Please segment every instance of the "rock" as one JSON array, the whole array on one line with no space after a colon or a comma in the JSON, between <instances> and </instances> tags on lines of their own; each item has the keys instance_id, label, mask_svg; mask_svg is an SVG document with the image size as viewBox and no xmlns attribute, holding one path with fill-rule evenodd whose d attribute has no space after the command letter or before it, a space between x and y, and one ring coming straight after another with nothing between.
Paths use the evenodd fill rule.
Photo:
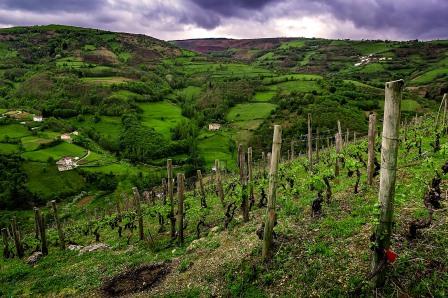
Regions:
<instances>
[{"instance_id":1,"label":"rock","mask_svg":"<svg viewBox=\"0 0 448 298\"><path fill-rule=\"evenodd\" d=\"M206 238L202 238L194 240L193 240L189 246L187 247L186 251L189 252L190 252L196 249L205 239Z\"/></svg>"},{"instance_id":2,"label":"rock","mask_svg":"<svg viewBox=\"0 0 448 298\"><path fill-rule=\"evenodd\" d=\"M87 252L91 252L101 250L105 250L110 248L107 244L101 243L97 243L95 244L89 245L85 247L80 250L80 254L82 254Z\"/></svg>"},{"instance_id":3,"label":"rock","mask_svg":"<svg viewBox=\"0 0 448 298\"><path fill-rule=\"evenodd\" d=\"M77 251L82 249L83 247L84 246L76 245L71 244L70 246L69 244L68 248L67 246L68 250L75 250Z\"/></svg>"},{"instance_id":4,"label":"rock","mask_svg":"<svg viewBox=\"0 0 448 298\"><path fill-rule=\"evenodd\" d=\"M220 231L220 227L218 226L216 226L212 228L211 227L210 232L215 233L219 232Z\"/></svg>"},{"instance_id":5,"label":"rock","mask_svg":"<svg viewBox=\"0 0 448 298\"><path fill-rule=\"evenodd\" d=\"M32 266L34 266L43 256L42 252L38 251L36 252L34 252L29 258L28 256L27 263L28 264Z\"/></svg>"}]
</instances>

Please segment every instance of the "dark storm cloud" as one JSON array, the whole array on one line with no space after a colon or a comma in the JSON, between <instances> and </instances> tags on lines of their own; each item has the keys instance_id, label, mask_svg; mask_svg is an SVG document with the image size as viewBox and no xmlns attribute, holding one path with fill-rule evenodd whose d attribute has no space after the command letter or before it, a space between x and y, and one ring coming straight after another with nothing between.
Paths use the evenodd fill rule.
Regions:
<instances>
[{"instance_id":1,"label":"dark storm cloud","mask_svg":"<svg viewBox=\"0 0 448 298\"><path fill-rule=\"evenodd\" d=\"M283 2L279 0L230 0L226 1L218 0L190 0L195 4L204 9L224 16L237 16L241 14L241 9L246 10L256 10L261 9L270 3Z\"/></svg>"},{"instance_id":2,"label":"dark storm cloud","mask_svg":"<svg viewBox=\"0 0 448 298\"><path fill-rule=\"evenodd\" d=\"M365 28L373 31L380 30L395 29L410 38L427 37L448 37L448 19L447 15L448 9L448 0L432 0L428 1L414 0L398 0L394 1L384 0L357 0L353 1L339 0L316 0L325 6L326 10L336 18L341 20L353 22L357 27Z\"/></svg>"},{"instance_id":3,"label":"dark storm cloud","mask_svg":"<svg viewBox=\"0 0 448 298\"><path fill-rule=\"evenodd\" d=\"M323 26L338 28L342 21L353 25L352 32L330 32L327 36L335 37L346 36L344 37L357 36L356 32L365 34L365 38L388 35L402 39L418 38L422 39L441 38L448 38L448 0L284 0L153 0L147 1L125 0L0 0L0 24L28 25L36 19L39 24L66 21L76 25L81 23L91 27L126 30L137 32L145 32L164 35L168 32L187 30L185 28L202 28L206 30L213 30L221 25L220 29L233 25L237 20L239 25L246 22L248 26L241 25L241 32L246 36L251 36L251 32L245 32L256 26L262 26L270 21L286 19L299 25L303 17L324 20ZM266 27L267 32L272 28Z\"/></svg>"},{"instance_id":4,"label":"dark storm cloud","mask_svg":"<svg viewBox=\"0 0 448 298\"><path fill-rule=\"evenodd\" d=\"M85 11L99 8L107 3L103 0L0 0L0 8L5 9L32 11L42 12L53 11L76 12Z\"/></svg>"}]
</instances>

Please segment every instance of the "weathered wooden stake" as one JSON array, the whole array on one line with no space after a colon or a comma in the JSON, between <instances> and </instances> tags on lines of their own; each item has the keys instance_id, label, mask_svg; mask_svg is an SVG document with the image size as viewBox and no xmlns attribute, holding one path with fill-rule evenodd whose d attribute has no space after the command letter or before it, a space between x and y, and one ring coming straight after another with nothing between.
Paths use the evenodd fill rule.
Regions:
<instances>
[{"instance_id":1,"label":"weathered wooden stake","mask_svg":"<svg viewBox=\"0 0 448 298\"><path fill-rule=\"evenodd\" d=\"M249 221L249 206L248 202L247 185L247 170L246 166L245 153L243 149L242 150L242 146L240 143L238 153L239 151L240 180L242 191L241 211L242 211L243 219L244 223Z\"/></svg>"},{"instance_id":2,"label":"weathered wooden stake","mask_svg":"<svg viewBox=\"0 0 448 298\"><path fill-rule=\"evenodd\" d=\"M443 122L443 123L442 127L444 132L446 132L447 128L446 117L448 109L448 97L446 92L443 97L444 105Z\"/></svg>"},{"instance_id":3,"label":"weathered wooden stake","mask_svg":"<svg viewBox=\"0 0 448 298\"><path fill-rule=\"evenodd\" d=\"M223 207L225 206L225 202L224 200L225 198L222 183L222 179L220 169L220 164L219 160L215 160L215 165L216 173L215 177L216 181L216 190L221 203Z\"/></svg>"},{"instance_id":4,"label":"weathered wooden stake","mask_svg":"<svg viewBox=\"0 0 448 298\"><path fill-rule=\"evenodd\" d=\"M201 170L197 170L197 177L199 184L200 188L201 204L202 208L206 208L207 207L206 198L206 194L203 182L203 178L202 175ZM216 166L216 163L215 164Z\"/></svg>"},{"instance_id":5,"label":"weathered wooden stake","mask_svg":"<svg viewBox=\"0 0 448 298\"><path fill-rule=\"evenodd\" d=\"M53 212L54 220L55 220L58 232L60 248L63 250L65 249L65 242L64 233L62 227L62 225L59 219L57 207L55 199L51 201Z\"/></svg>"},{"instance_id":6,"label":"weathered wooden stake","mask_svg":"<svg viewBox=\"0 0 448 298\"><path fill-rule=\"evenodd\" d=\"M174 196L173 191L174 193L173 169L172 160L168 158L167 163L167 168L168 190L168 194L170 205L170 211L169 216L171 227L171 237L174 238L176 237L176 230L175 221L176 221L174 213Z\"/></svg>"},{"instance_id":7,"label":"weathered wooden stake","mask_svg":"<svg viewBox=\"0 0 448 298\"><path fill-rule=\"evenodd\" d=\"M139 238L140 240L144 240L144 239L143 218L141 210L141 205L140 200L141 202L140 194L137 187L133 187L132 190L133 190L134 200L135 205L136 209L137 216L138 222Z\"/></svg>"},{"instance_id":8,"label":"weathered wooden stake","mask_svg":"<svg viewBox=\"0 0 448 298\"><path fill-rule=\"evenodd\" d=\"M373 180L374 167L375 151L376 121L376 114L373 113L369 115L368 140L368 154L367 175L367 184L372 186Z\"/></svg>"},{"instance_id":9,"label":"weathered wooden stake","mask_svg":"<svg viewBox=\"0 0 448 298\"><path fill-rule=\"evenodd\" d=\"M276 200L277 174L278 162L280 157L281 145L281 125L275 125L274 128L273 140L272 149L272 157L269 174L268 206L267 207L265 222L263 234L263 239L262 256L265 261L271 258L272 250L273 229L276 221Z\"/></svg>"},{"instance_id":10,"label":"weathered wooden stake","mask_svg":"<svg viewBox=\"0 0 448 298\"><path fill-rule=\"evenodd\" d=\"M308 147L308 157L309 167L309 171L312 171L312 136L311 119L311 115L312 114L308 113L308 133L307 137Z\"/></svg>"},{"instance_id":11,"label":"weathered wooden stake","mask_svg":"<svg viewBox=\"0 0 448 298\"><path fill-rule=\"evenodd\" d=\"M345 138L345 144L348 144L349 142L349 130L347 127L347 130Z\"/></svg>"},{"instance_id":12,"label":"weathered wooden stake","mask_svg":"<svg viewBox=\"0 0 448 298\"><path fill-rule=\"evenodd\" d=\"M339 155L342 149L342 137L340 133L336 133L335 138L335 144L336 156L335 171L335 175L336 177L339 176L340 168L340 160Z\"/></svg>"},{"instance_id":13,"label":"weathered wooden stake","mask_svg":"<svg viewBox=\"0 0 448 298\"><path fill-rule=\"evenodd\" d=\"M2 228L1 230L3 242L3 256L5 259L10 257L10 253L9 246L8 237L6 228Z\"/></svg>"},{"instance_id":14,"label":"weathered wooden stake","mask_svg":"<svg viewBox=\"0 0 448 298\"><path fill-rule=\"evenodd\" d=\"M318 138L320 138L319 131L319 127L317 127L316 132L315 148L316 154L316 160L318 163L319 159L319 143L320 139Z\"/></svg>"},{"instance_id":15,"label":"weathered wooden stake","mask_svg":"<svg viewBox=\"0 0 448 298\"><path fill-rule=\"evenodd\" d=\"M400 108L404 83L403 79L397 81L387 82L385 85L385 98L383 128L382 143L381 160L380 183L379 197L380 209L379 222L375 234L375 250L372 265L372 272L376 273L373 280L376 287L380 287L384 284L385 278L385 274L384 265L387 261L385 253L389 248L393 224L393 211L397 162L399 142Z\"/></svg>"},{"instance_id":16,"label":"weathered wooden stake","mask_svg":"<svg viewBox=\"0 0 448 298\"><path fill-rule=\"evenodd\" d=\"M248 149L248 153L247 162L248 170L249 196L250 203L253 204L255 198L254 197L253 177L252 161L253 157L252 147L249 147Z\"/></svg>"},{"instance_id":17,"label":"weathered wooden stake","mask_svg":"<svg viewBox=\"0 0 448 298\"><path fill-rule=\"evenodd\" d=\"M46 236L45 222L44 218L39 209L40 208L34 208L35 216L37 217L39 226L39 236L41 244L41 251L43 255L48 255L48 250Z\"/></svg>"},{"instance_id":18,"label":"weathered wooden stake","mask_svg":"<svg viewBox=\"0 0 448 298\"><path fill-rule=\"evenodd\" d=\"M291 141L291 146L290 150L291 156L291 160L294 160L295 158L295 142L293 141Z\"/></svg>"},{"instance_id":19,"label":"weathered wooden stake","mask_svg":"<svg viewBox=\"0 0 448 298\"><path fill-rule=\"evenodd\" d=\"M183 245L184 241L184 233L183 229L184 221L183 222L184 216L184 189L185 185L184 184L185 178L184 174L178 172L177 177L177 181L178 203L178 211L177 215L178 229L178 237L179 245Z\"/></svg>"},{"instance_id":20,"label":"weathered wooden stake","mask_svg":"<svg viewBox=\"0 0 448 298\"><path fill-rule=\"evenodd\" d=\"M357 134L354 130L353 135L353 143L356 143L356 140Z\"/></svg>"}]
</instances>

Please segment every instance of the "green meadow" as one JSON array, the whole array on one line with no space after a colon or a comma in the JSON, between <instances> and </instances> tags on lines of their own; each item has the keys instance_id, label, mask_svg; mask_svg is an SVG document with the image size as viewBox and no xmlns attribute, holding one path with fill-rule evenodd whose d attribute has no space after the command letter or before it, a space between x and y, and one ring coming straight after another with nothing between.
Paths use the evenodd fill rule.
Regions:
<instances>
[{"instance_id":1,"label":"green meadow","mask_svg":"<svg viewBox=\"0 0 448 298\"><path fill-rule=\"evenodd\" d=\"M31 161L46 162L51 158L55 161L61 158L66 156L77 157L81 157L86 154L86 150L83 148L74 144L64 142L55 146L35 151L26 152L22 154L24 158Z\"/></svg>"},{"instance_id":2,"label":"green meadow","mask_svg":"<svg viewBox=\"0 0 448 298\"><path fill-rule=\"evenodd\" d=\"M186 118L182 116L180 107L174 104L167 101L162 102L150 103L145 103L139 104L139 108L143 110L142 117L142 123L148 127L155 129L155 131L160 133L166 137L166 138L170 138L171 133L171 129L175 127L181 120Z\"/></svg>"},{"instance_id":3,"label":"green meadow","mask_svg":"<svg viewBox=\"0 0 448 298\"><path fill-rule=\"evenodd\" d=\"M30 135L31 133L27 128L26 126L19 124L10 124L8 125L0 125L0 141L4 140L6 138L15 139Z\"/></svg>"}]
</instances>

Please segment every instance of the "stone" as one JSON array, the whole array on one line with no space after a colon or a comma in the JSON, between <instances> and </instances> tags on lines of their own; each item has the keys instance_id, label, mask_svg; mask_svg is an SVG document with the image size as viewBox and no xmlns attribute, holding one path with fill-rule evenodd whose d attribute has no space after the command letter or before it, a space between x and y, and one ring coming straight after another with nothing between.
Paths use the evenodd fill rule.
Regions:
<instances>
[{"instance_id":1,"label":"stone","mask_svg":"<svg viewBox=\"0 0 448 298\"><path fill-rule=\"evenodd\" d=\"M84 246L76 245L71 244L70 246L69 244L68 248L67 246L68 250L74 250L78 251L82 249L83 247Z\"/></svg>"},{"instance_id":2,"label":"stone","mask_svg":"<svg viewBox=\"0 0 448 298\"><path fill-rule=\"evenodd\" d=\"M43 256L42 252L38 251L36 252L34 252L29 258L28 256L27 263L28 264L32 266L34 266Z\"/></svg>"},{"instance_id":3,"label":"stone","mask_svg":"<svg viewBox=\"0 0 448 298\"><path fill-rule=\"evenodd\" d=\"M88 252L92 252L100 250L105 250L110 248L107 244L101 243L97 243L90 245L83 247L85 248L80 249L80 254L82 254Z\"/></svg>"}]
</instances>

